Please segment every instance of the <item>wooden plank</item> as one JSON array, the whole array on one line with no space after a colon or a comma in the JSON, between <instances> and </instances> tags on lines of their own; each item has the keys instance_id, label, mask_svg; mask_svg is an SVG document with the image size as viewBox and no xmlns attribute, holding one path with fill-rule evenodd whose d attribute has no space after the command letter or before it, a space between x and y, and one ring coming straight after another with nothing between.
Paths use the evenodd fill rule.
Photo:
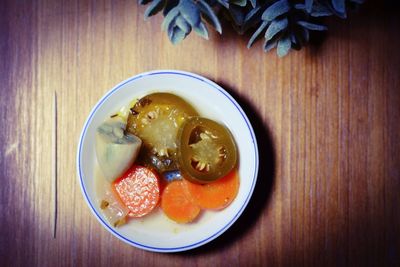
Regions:
<instances>
[{"instance_id":1,"label":"wooden plank","mask_svg":"<svg viewBox=\"0 0 400 267\"><path fill-rule=\"evenodd\" d=\"M108 265L191 266L398 266L400 262L400 146L398 135L400 128L400 38L398 34L399 16L383 4L367 3L359 14L351 15L349 20L328 19L329 35L320 43L280 59L273 53L264 54L258 42L248 51L245 36L239 36L225 24L223 36L212 33L208 42L193 34L178 46L173 46L160 28L162 17L158 16L148 21L143 20L144 7L140 7L133 1L39 1L1 1L0 6L0 120L2 128L0 132L0 174L3 184L0 188L0 256L3 266ZM119 82L138 73L155 69L179 69L195 72L214 80L228 90L239 102L249 116L259 141L260 159L260 173L254 196L242 217L223 235L213 242L193 251L170 255L145 252L122 243L102 228L86 206L76 179L76 148L82 126L92 107L103 94ZM58 215L56 240L52 234L52 148L50 143L52 130L52 98L57 91L58 109L57 161L58 165Z\"/></svg>"}]
</instances>

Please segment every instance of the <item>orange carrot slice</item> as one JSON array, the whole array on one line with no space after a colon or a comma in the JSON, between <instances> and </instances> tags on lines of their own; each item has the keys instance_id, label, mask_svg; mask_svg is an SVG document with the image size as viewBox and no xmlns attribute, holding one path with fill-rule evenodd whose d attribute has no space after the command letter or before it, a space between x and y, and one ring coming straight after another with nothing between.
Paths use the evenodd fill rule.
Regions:
<instances>
[{"instance_id":1,"label":"orange carrot slice","mask_svg":"<svg viewBox=\"0 0 400 267\"><path fill-rule=\"evenodd\" d=\"M128 216L135 217L141 217L151 212L156 206L159 200L160 192L159 178L155 172L145 167L135 165L130 169L121 177L113 183L114 188L117 194L130 211Z\"/></svg>"},{"instance_id":2,"label":"orange carrot slice","mask_svg":"<svg viewBox=\"0 0 400 267\"><path fill-rule=\"evenodd\" d=\"M202 208L207 209L221 209L227 207L235 198L238 192L239 186L239 177L237 171L233 170L227 175L219 179L214 182L205 184L198 184L190 182L184 179L184 184L191 196L193 202Z\"/></svg>"},{"instance_id":3,"label":"orange carrot slice","mask_svg":"<svg viewBox=\"0 0 400 267\"><path fill-rule=\"evenodd\" d=\"M172 220L179 223L187 223L191 222L198 216L200 212L200 208L191 201L186 190L186 188L181 180L176 180L168 184L164 190L161 197L161 207L165 214Z\"/></svg>"}]
</instances>

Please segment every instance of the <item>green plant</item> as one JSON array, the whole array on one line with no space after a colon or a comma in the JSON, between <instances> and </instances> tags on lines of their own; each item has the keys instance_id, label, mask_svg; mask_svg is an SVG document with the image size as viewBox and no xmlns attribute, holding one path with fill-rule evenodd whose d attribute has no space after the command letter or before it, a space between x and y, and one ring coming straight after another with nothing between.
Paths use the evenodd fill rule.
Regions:
<instances>
[{"instance_id":1,"label":"green plant","mask_svg":"<svg viewBox=\"0 0 400 267\"><path fill-rule=\"evenodd\" d=\"M223 34L220 19L224 18L231 22L234 29L240 34L250 31L254 31L247 45L249 49L255 41L264 35L263 51L268 51L276 47L278 56L282 57L288 53L290 49L300 50L309 40L310 31L325 31L327 27L318 23L319 18L334 15L341 18L346 18L348 9L357 7L365 1L362 0L267 0L139 0L139 4L144 5L149 4L144 15L146 19L162 11L164 18L161 28L166 31L171 43L177 44L193 31L207 40L209 35L206 23L210 24L218 33Z\"/></svg>"}]
</instances>

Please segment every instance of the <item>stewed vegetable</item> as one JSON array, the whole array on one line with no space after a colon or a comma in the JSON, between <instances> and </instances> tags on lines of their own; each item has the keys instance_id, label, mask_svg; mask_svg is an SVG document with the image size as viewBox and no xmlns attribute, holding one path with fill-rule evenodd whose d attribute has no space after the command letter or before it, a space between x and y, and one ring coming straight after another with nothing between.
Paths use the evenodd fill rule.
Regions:
<instances>
[{"instance_id":1,"label":"stewed vegetable","mask_svg":"<svg viewBox=\"0 0 400 267\"><path fill-rule=\"evenodd\" d=\"M108 118L104 123L103 122L97 130L96 137L96 153L100 168L101 168L104 176L109 182L113 181L124 173L133 163L137 158L142 143L141 139L134 135L125 132L126 124L118 117Z\"/></svg>"},{"instance_id":2,"label":"stewed vegetable","mask_svg":"<svg viewBox=\"0 0 400 267\"><path fill-rule=\"evenodd\" d=\"M168 93L154 93L141 98L134 106L131 110L131 113L128 117L127 128L128 132L138 135L143 141L146 147L150 148L155 155L160 156L174 157L177 149L177 136L178 130L184 121L189 117L198 115L196 111L191 105L181 98L175 95Z\"/></svg>"},{"instance_id":3,"label":"stewed vegetable","mask_svg":"<svg viewBox=\"0 0 400 267\"><path fill-rule=\"evenodd\" d=\"M191 222L200 214L201 208L196 204L192 201L184 184L183 181L171 181L167 186L163 192L161 202L161 207L166 215L171 219L179 223L186 223Z\"/></svg>"},{"instance_id":4,"label":"stewed vegetable","mask_svg":"<svg viewBox=\"0 0 400 267\"><path fill-rule=\"evenodd\" d=\"M141 217L152 211L158 203L160 192L159 179L157 174L149 169L138 165L135 165L127 171L124 175L113 183L114 188L119 197L129 210L129 216L134 217Z\"/></svg>"},{"instance_id":5,"label":"stewed vegetable","mask_svg":"<svg viewBox=\"0 0 400 267\"><path fill-rule=\"evenodd\" d=\"M194 222L203 209L212 209L216 210L226 208L235 198L239 189L239 178L236 167L238 158L236 144L230 131L223 125L215 121L201 117L193 107L181 97L168 93L152 93L136 101L134 105L124 107L124 112L120 112L103 123L98 129L96 136L96 152L99 165L105 178L100 191L101 200L99 204L104 215L115 227L124 224L128 217L138 218L153 212L159 206L168 218L178 223L187 223ZM130 109L129 116L125 111Z\"/></svg>"},{"instance_id":6,"label":"stewed vegetable","mask_svg":"<svg viewBox=\"0 0 400 267\"><path fill-rule=\"evenodd\" d=\"M216 122L209 119L198 117L192 117L187 120L180 129L179 134L179 138L178 163L182 173L185 178L193 182L202 183L207 183L212 182L228 174L233 169L236 164L237 158L237 151L235 143L232 136L227 128Z\"/></svg>"},{"instance_id":7,"label":"stewed vegetable","mask_svg":"<svg viewBox=\"0 0 400 267\"><path fill-rule=\"evenodd\" d=\"M200 207L206 209L221 209L229 205L235 198L238 192L239 186L239 177L237 171L233 170L225 176L212 183L202 184L192 183L188 180L184 180L184 185L188 191L191 200Z\"/></svg>"}]
</instances>

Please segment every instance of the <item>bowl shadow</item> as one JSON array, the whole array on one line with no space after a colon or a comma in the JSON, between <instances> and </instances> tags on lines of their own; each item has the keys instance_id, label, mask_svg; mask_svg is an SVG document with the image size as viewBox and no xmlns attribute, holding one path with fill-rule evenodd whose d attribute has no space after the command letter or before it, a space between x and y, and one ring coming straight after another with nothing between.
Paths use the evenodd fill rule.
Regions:
<instances>
[{"instance_id":1,"label":"bowl shadow","mask_svg":"<svg viewBox=\"0 0 400 267\"><path fill-rule=\"evenodd\" d=\"M225 89L239 104L246 114L253 128L257 141L259 153L259 169L256 184L251 199L242 214L233 225L220 236L209 243L192 250L176 253L180 255L199 255L213 253L227 249L241 239L244 238L249 231L254 228L267 206L271 197L275 178L275 150L273 145L271 133L260 115L250 102L244 97L240 95L228 85L219 82L219 85Z\"/></svg>"}]
</instances>

